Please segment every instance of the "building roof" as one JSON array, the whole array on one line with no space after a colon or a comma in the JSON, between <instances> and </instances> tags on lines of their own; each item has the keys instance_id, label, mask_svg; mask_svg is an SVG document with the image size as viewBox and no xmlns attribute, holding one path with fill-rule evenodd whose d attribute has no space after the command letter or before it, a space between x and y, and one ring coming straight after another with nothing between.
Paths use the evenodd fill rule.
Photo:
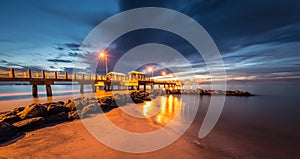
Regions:
<instances>
[{"instance_id":1,"label":"building roof","mask_svg":"<svg viewBox=\"0 0 300 159\"><path fill-rule=\"evenodd\" d=\"M145 73L136 71L132 71L127 74L140 74L145 75Z\"/></svg>"},{"instance_id":2,"label":"building roof","mask_svg":"<svg viewBox=\"0 0 300 159\"><path fill-rule=\"evenodd\" d=\"M110 72L106 75L113 75L126 76L124 73L112 72Z\"/></svg>"}]
</instances>

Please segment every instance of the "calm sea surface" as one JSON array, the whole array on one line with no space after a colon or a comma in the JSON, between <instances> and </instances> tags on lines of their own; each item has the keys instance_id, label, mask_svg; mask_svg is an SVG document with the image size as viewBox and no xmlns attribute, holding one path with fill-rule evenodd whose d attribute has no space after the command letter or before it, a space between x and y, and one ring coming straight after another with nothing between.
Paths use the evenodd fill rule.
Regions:
<instances>
[{"instance_id":1,"label":"calm sea surface","mask_svg":"<svg viewBox=\"0 0 300 159\"><path fill-rule=\"evenodd\" d=\"M300 83L293 83L276 82L272 83L255 83L233 84L228 85L228 90L236 90L249 91L257 96L245 97L226 97L224 108L216 126L206 138L200 140L200 146L205 146L208 150L237 158L300 158ZM182 106L185 101L180 101L183 99L190 101L196 100L194 95L189 95L175 96L175 95L163 100L170 101L165 106L168 111L170 106L174 112L170 111L166 114L160 113L160 119L162 123L163 119L170 119L173 113L184 112L186 113L178 113L183 117L189 114L185 112L192 112L198 106L198 112L195 120L185 135L188 139L193 141L197 139L199 129L208 107L211 100L215 100L219 96L204 96L200 97L200 105ZM31 98L31 86L25 85L1 86L0 87L0 104L11 100ZM59 96L79 93L79 86L74 86L74 90L70 85L57 85L52 87L54 96ZM45 97L45 86L39 86L39 97ZM157 110L157 105L151 105L147 104L147 110ZM202 89L209 89L209 86L203 85ZM92 89L87 86L86 89L88 93ZM179 107L181 109L173 109Z\"/></svg>"}]
</instances>

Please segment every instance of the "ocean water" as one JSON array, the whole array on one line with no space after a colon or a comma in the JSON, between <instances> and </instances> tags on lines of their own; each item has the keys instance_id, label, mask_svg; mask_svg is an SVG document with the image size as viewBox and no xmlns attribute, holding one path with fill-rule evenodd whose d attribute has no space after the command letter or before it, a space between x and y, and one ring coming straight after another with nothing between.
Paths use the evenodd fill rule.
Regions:
<instances>
[{"instance_id":1,"label":"ocean water","mask_svg":"<svg viewBox=\"0 0 300 159\"><path fill-rule=\"evenodd\" d=\"M10 100L17 99L24 99L33 98L31 90L32 90L32 86L30 85L0 85L0 101ZM51 88L52 88L52 92L54 96L61 96L66 95L79 94L79 85L52 85ZM38 96L41 97L46 97L46 89L44 85L40 85L39 87L38 85ZM86 93L90 93L92 89L91 86L87 85L85 85L85 91Z\"/></svg>"}]
</instances>

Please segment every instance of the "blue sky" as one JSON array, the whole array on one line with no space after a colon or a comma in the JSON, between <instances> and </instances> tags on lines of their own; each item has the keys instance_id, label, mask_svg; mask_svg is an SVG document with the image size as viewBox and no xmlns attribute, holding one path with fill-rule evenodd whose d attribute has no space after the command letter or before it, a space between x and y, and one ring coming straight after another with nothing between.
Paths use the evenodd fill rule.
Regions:
<instances>
[{"instance_id":1,"label":"blue sky","mask_svg":"<svg viewBox=\"0 0 300 159\"><path fill-rule=\"evenodd\" d=\"M82 69L88 70L89 62L96 57L96 53L78 50L81 43L90 31L105 19L122 11L139 7L163 7L176 10L188 15L201 24L213 38L219 49L223 58L228 79L253 80L298 80L300 76L300 10L300 2L292 0L266 0L262 1L256 0L250 1L228 0L207 0L189 1L181 0L173 1L169 0L161 1L139 0L112 0L106 1L94 0L90 1L76 0L51 1L47 0L40 1L36 0L2 0L0 4L0 61L0 67L9 67L38 70L61 71L71 71L76 57L81 59L85 65ZM148 42L159 42L177 48L190 62L197 71L198 78L204 77L207 72L205 64L192 47L181 39L169 33L156 30L143 30L124 35L114 43L115 47L111 49L113 59L109 64L111 69L121 55L133 47ZM182 73L190 73L182 65ZM99 73L103 73L103 69L98 68ZM177 65L171 61L168 65Z\"/></svg>"}]
</instances>

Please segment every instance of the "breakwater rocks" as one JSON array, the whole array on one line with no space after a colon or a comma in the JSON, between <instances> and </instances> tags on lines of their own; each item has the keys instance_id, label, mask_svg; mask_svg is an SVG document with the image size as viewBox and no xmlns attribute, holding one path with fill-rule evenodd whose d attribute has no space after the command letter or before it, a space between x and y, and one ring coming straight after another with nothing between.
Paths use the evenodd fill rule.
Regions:
<instances>
[{"instance_id":1,"label":"breakwater rocks","mask_svg":"<svg viewBox=\"0 0 300 159\"><path fill-rule=\"evenodd\" d=\"M145 101L149 101L153 98L160 95L164 95L163 91L152 91L151 93L145 92L133 92L129 94L115 94L112 96L107 96L99 98L93 98L95 97L87 98L83 97L74 99L69 99L65 102L61 101L57 102L52 102L40 104L41 103L35 103L25 107L19 107L14 109L10 111L0 113L0 143L11 139L24 132L63 122L67 121L71 121L76 119L88 117L92 114L96 114L105 112L117 107L125 105L128 103L142 103Z\"/></svg>"},{"instance_id":2,"label":"breakwater rocks","mask_svg":"<svg viewBox=\"0 0 300 159\"><path fill-rule=\"evenodd\" d=\"M182 89L181 94L191 94L208 95L218 95L235 96L254 96L254 94L249 93L251 92L238 91L240 90L230 91L214 90L208 90L198 89L196 90L183 90Z\"/></svg>"}]
</instances>

